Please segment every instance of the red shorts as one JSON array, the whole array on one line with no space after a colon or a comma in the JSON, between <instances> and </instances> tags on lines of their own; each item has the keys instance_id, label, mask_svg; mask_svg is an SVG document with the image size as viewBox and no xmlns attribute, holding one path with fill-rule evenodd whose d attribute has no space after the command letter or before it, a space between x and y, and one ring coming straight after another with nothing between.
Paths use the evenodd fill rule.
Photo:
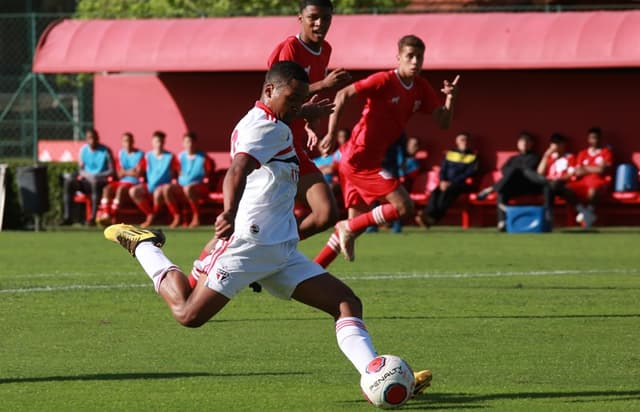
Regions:
<instances>
[{"instance_id":1,"label":"red shorts","mask_svg":"<svg viewBox=\"0 0 640 412\"><path fill-rule=\"evenodd\" d=\"M363 202L368 205L372 204L373 202L386 196L390 193L397 189L400 184L399 180L395 178L381 168L374 169L360 170L355 169L344 161L339 163L339 172L340 184L344 198L345 208L353 207Z\"/></svg>"},{"instance_id":2,"label":"red shorts","mask_svg":"<svg viewBox=\"0 0 640 412\"><path fill-rule=\"evenodd\" d=\"M594 174L584 176L577 180L568 182L565 187L573 192L579 197L584 199L588 198L589 192L592 189L598 192L606 191L609 185L609 181L605 178L601 176Z\"/></svg>"}]
</instances>

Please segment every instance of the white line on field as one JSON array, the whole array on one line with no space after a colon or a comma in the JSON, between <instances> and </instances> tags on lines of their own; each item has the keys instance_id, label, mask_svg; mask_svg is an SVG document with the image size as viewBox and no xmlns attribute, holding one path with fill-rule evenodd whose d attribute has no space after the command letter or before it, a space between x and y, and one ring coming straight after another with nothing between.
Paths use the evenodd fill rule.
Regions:
<instances>
[{"instance_id":1,"label":"white line on field","mask_svg":"<svg viewBox=\"0 0 640 412\"><path fill-rule=\"evenodd\" d=\"M344 273L348 276L339 276L345 280L381 280L404 279L427 279L450 278L466 278L489 277L529 276L554 276L609 273L626 274L633 274L640 273L640 269L632 268L634 269L600 269L578 270L569 269L567 270L532 271L508 271L486 272L436 273L404 272L389 273L381 272L362 272ZM354 276L357 273L361 275Z\"/></svg>"},{"instance_id":2,"label":"white line on field","mask_svg":"<svg viewBox=\"0 0 640 412\"><path fill-rule=\"evenodd\" d=\"M362 280L366 281L389 280L416 279L447 279L493 277L530 276L557 276L591 274L607 274L611 273L620 274L635 274L640 273L640 268L633 268L631 269L601 269L579 270L570 269L566 270L540 271L508 271L486 272L450 273L432 273L402 272L392 273L382 272L378 273L374 272L361 272L346 273L346 276L339 276L344 280ZM0 289L0 293L21 293L44 292L51 292L75 290L100 290L121 289L151 287L151 283L145 283L141 284L124 284L102 285L77 285L45 286L28 288ZM362 275L353 276L357 273Z\"/></svg>"},{"instance_id":3,"label":"white line on field","mask_svg":"<svg viewBox=\"0 0 640 412\"><path fill-rule=\"evenodd\" d=\"M119 289L140 288L144 287L153 288L152 283L147 283L143 284L123 284L101 285L71 285L49 286L8 289L0 289L0 293L22 293L45 292L70 291L71 290L106 290Z\"/></svg>"}]
</instances>

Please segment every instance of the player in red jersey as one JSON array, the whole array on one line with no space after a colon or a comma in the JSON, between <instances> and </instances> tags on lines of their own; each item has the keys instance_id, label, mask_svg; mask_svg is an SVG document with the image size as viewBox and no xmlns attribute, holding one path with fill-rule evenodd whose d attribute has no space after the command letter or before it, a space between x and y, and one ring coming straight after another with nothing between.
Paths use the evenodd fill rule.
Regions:
<instances>
[{"instance_id":1,"label":"player in red jersey","mask_svg":"<svg viewBox=\"0 0 640 412\"><path fill-rule=\"evenodd\" d=\"M587 229L591 226L596 218L594 211L595 205L602 194L608 190L611 178L610 174L613 163L613 155L610 149L602 144L602 133L601 129L597 127L589 128L587 139L588 143L588 147L578 153L576 161L575 175L576 179L570 182L565 187L576 195L588 205L578 204L577 208L578 212L576 218L577 222L583 224Z\"/></svg>"},{"instance_id":2,"label":"player in red jersey","mask_svg":"<svg viewBox=\"0 0 640 412\"><path fill-rule=\"evenodd\" d=\"M357 95L367 99L360 119L354 128L351 137L341 150L342 159L338 168L345 204L349 209L349 219L338 222L336 230L325 247L316 258L317 262L326 267L341 250L347 260L354 260L354 239L369 226L378 225L413 214L413 203L404 187L394 178L382 170L381 164L388 147L401 135L412 115L418 111L430 114L440 127L447 128L451 121L459 76L452 82L445 80L442 90L446 97L443 101L425 79L419 76L424 59L425 46L422 40L412 34L401 38L398 43L398 69L379 72L346 87L338 92L335 99L335 112L330 116L328 132L320 145L322 151L330 151L334 144L339 120L347 101ZM378 199L388 202L370 210L370 205Z\"/></svg>"},{"instance_id":3,"label":"player in red jersey","mask_svg":"<svg viewBox=\"0 0 640 412\"><path fill-rule=\"evenodd\" d=\"M331 0L301 0L299 10L300 34L288 37L275 47L268 60L268 67L279 61L294 61L305 69L310 79L310 95L316 95L324 91L342 87L350 81L351 77L345 69L339 68L327 73L328 66L332 49L329 43L324 40L331 25L333 6ZM290 125L294 136L294 144L300 163L300 176L297 201L309 206L310 213L299 222L299 236L303 239L331 227L338 220L338 210L331 188L325 181L321 172L307 154L307 149L312 149L318 141L312 126L301 117Z\"/></svg>"}]
</instances>

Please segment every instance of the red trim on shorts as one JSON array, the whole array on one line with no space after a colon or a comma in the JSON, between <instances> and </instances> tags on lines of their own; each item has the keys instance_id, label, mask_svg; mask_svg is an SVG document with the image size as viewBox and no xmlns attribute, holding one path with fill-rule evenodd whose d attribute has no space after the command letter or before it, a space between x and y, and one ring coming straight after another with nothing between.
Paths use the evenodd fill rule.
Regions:
<instances>
[{"instance_id":1,"label":"red trim on shorts","mask_svg":"<svg viewBox=\"0 0 640 412\"><path fill-rule=\"evenodd\" d=\"M229 240L222 240L222 244L214 249L211 254L213 255L211 260L207 266L202 271L208 275L214 266L218 259L226 250L229 244L233 239L233 234Z\"/></svg>"}]
</instances>

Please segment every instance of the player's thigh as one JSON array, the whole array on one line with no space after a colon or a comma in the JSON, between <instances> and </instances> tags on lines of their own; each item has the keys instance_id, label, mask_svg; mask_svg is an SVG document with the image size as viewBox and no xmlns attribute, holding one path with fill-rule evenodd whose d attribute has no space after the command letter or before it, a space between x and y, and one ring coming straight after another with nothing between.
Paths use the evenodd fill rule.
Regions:
<instances>
[{"instance_id":1,"label":"player's thigh","mask_svg":"<svg viewBox=\"0 0 640 412\"><path fill-rule=\"evenodd\" d=\"M346 316L362 317L362 307L360 301L351 288L339 279L328 273L324 273L317 276L309 278L298 285L292 295L292 298L300 302L323 311L333 316L335 319Z\"/></svg>"},{"instance_id":2,"label":"player's thigh","mask_svg":"<svg viewBox=\"0 0 640 412\"><path fill-rule=\"evenodd\" d=\"M203 259L194 262L194 270L207 275L206 286L230 299L253 282L260 281L279 271L286 261L287 255L281 244L273 245L256 245L241 239L232 237L229 241L219 239L212 252Z\"/></svg>"},{"instance_id":3,"label":"player's thigh","mask_svg":"<svg viewBox=\"0 0 640 412\"><path fill-rule=\"evenodd\" d=\"M298 199L304 202L310 206L312 210L322 209L332 211L337 211L337 205L331 189L321 173L308 173L310 174L301 175L298 184L298 190L297 195Z\"/></svg>"},{"instance_id":4,"label":"player's thigh","mask_svg":"<svg viewBox=\"0 0 640 412\"><path fill-rule=\"evenodd\" d=\"M315 262L312 261L297 250L297 240L287 242L283 245L287 257L285 262L277 272L265 278L260 281L261 285L270 293L274 296L283 299L290 299L299 284L309 279L325 273L325 269Z\"/></svg>"}]
</instances>

